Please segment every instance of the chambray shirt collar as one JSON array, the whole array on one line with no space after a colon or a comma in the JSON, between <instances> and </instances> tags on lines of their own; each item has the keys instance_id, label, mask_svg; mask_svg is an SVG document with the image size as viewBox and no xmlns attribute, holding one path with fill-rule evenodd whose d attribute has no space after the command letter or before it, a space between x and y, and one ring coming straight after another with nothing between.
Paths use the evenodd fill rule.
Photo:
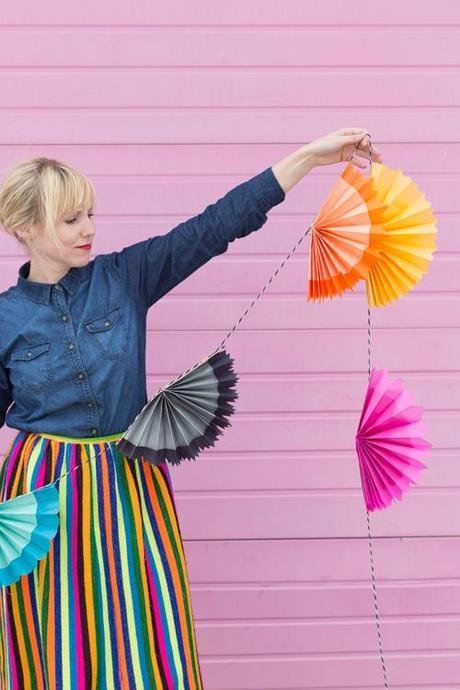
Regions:
<instances>
[{"instance_id":1,"label":"chambray shirt collar","mask_svg":"<svg viewBox=\"0 0 460 690\"><path fill-rule=\"evenodd\" d=\"M50 302L51 291L55 283L45 283L32 281L27 279L30 269L30 260L21 265L18 271L18 277L16 287L20 291L27 297L36 302L46 304ZM84 267L73 267L57 282L62 286L71 294L74 294L81 278Z\"/></svg>"}]
</instances>

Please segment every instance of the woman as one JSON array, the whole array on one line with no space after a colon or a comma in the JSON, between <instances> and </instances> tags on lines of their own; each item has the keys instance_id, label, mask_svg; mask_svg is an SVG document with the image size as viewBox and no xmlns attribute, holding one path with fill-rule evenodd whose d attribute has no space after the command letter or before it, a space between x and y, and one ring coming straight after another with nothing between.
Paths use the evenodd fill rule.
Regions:
<instances>
[{"instance_id":1,"label":"woman","mask_svg":"<svg viewBox=\"0 0 460 690\"><path fill-rule=\"evenodd\" d=\"M229 242L260 228L267 220L266 214L313 167L352 159L358 167L366 167L370 147L364 129L343 129L311 142L235 188L201 213L163 234L89 260L89 254L95 235L93 216L95 193L91 183L82 173L53 159L37 158L17 164L0 186L0 223L25 247L30 259L19 268L17 283L0 294L0 423L18 430L0 468L0 498L1 502L52 482L61 475L71 472L56 484L59 491L59 528L48 552L32 571L0 590L0 690L167 689L197 690L202 688L186 564L168 468L128 459L119 452L115 444L147 401L145 378L146 311L160 298L214 256L226 252ZM380 160L379 150L373 148L374 160Z\"/></svg>"}]
</instances>

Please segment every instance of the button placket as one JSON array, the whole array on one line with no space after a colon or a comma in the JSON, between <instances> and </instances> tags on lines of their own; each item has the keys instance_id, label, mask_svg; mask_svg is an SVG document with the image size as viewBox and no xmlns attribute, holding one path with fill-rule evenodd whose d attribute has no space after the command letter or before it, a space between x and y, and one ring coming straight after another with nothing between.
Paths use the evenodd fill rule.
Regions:
<instances>
[{"instance_id":1,"label":"button placket","mask_svg":"<svg viewBox=\"0 0 460 690\"><path fill-rule=\"evenodd\" d=\"M67 303L62 289L60 285L54 284L54 297L60 314L59 318L64 322L64 333L67 344L67 348L71 361L71 368L78 371L76 380L78 384L83 383L82 389L84 398L83 403L86 407L88 412L88 420L89 434L92 436L97 436L100 423L96 402L86 399L93 395L75 339L75 335Z\"/></svg>"}]
</instances>

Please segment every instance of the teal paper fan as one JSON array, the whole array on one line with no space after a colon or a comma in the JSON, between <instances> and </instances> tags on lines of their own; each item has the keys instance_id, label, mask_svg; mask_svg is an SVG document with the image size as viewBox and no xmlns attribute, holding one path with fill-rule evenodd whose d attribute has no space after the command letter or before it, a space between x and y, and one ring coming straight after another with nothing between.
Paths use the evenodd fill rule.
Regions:
<instances>
[{"instance_id":1,"label":"teal paper fan","mask_svg":"<svg viewBox=\"0 0 460 690\"><path fill-rule=\"evenodd\" d=\"M23 574L27 574L34 569L38 561L46 555L50 548L50 541L56 534L59 524L59 494L54 483L39 488L0 503L0 586L5 586L17 581Z\"/></svg>"}]
</instances>

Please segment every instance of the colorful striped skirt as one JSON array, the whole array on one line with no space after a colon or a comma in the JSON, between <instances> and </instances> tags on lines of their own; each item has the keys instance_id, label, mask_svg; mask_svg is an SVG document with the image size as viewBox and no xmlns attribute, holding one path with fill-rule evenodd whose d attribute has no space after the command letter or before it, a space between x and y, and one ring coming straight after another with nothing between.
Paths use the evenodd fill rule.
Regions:
<instances>
[{"instance_id":1,"label":"colorful striped skirt","mask_svg":"<svg viewBox=\"0 0 460 690\"><path fill-rule=\"evenodd\" d=\"M13 583L0 589L0 690L203 690L196 643L187 569L169 472L166 464L156 466L145 461L131 460L121 454L115 443L123 434L88 439L33 433L20 430L15 437L0 468L0 500L6 500L52 482L61 475L77 467L55 485L59 492L59 527L48 552L31 572Z\"/></svg>"}]
</instances>

